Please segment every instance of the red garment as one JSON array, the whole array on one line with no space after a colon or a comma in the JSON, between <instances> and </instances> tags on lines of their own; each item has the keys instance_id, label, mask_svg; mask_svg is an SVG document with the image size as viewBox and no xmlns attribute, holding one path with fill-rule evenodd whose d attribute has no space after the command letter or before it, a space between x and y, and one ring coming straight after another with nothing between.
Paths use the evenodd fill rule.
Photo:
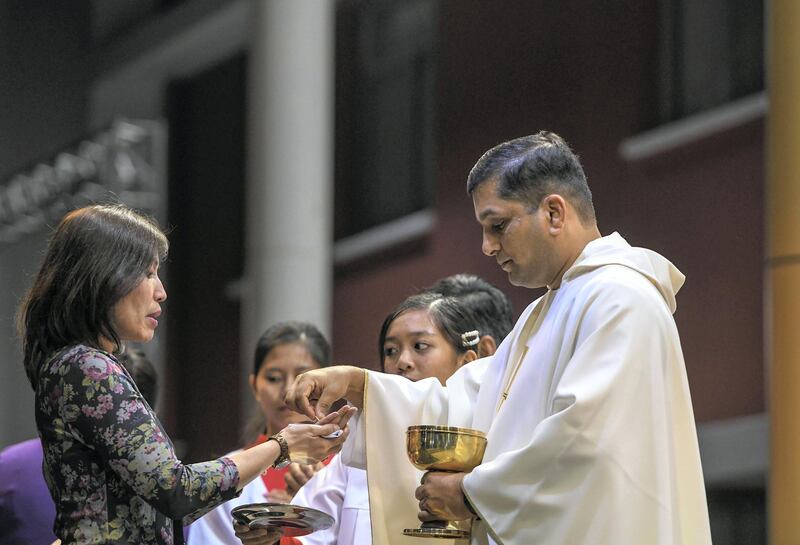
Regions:
<instances>
[{"instance_id":1,"label":"red garment","mask_svg":"<svg viewBox=\"0 0 800 545\"><path fill-rule=\"evenodd\" d=\"M286 490L285 474L289 470L288 466L280 469L270 468L261 476L267 491L277 489L282 490ZM298 539L291 537L283 537L280 541L280 545L303 545ZM247 448L266 442L268 437L262 433L257 439L255 443ZM331 456L322 461L324 465L328 464L332 458Z\"/></svg>"}]
</instances>

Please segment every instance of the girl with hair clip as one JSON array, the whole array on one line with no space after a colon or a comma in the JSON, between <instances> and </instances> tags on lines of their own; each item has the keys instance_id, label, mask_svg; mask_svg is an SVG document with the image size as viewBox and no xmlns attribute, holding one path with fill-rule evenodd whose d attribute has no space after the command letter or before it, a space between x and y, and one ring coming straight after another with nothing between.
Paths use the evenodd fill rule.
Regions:
<instances>
[{"instance_id":1,"label":"girl with hair clip","mask_svg":"<svg viewBox=\"0 0 800 545\"><path fill-rule=\"evenodd\" d=\"M399 375L413 381L435 379L443 383L461 366L490 353L479 353L479 343L483 335L476 328L476 310L502 307L487 298L472 299L472 304L467 304L463 297L446 297L439 293L425 292L407 298L388 315L381 328L379 340L380 361L384 372ZM329 465L317 473L294 497L292 504L315 508L334 516L335 522L331 528L299 538L283 539L281 545L295 544L312 545L368 545L372 542L371 533L366 471L344 465L340 456L335 456ZM241 542L253 545L270 545L276 541L265 538L259 541L254 530Z\"/></svg>"},{"instance_id":2,"label":"girl with hair clip","mask_svg":"<svg viewBox=\"0 0 800 545\"><path fill-rule=\"evenodd\" d=\"M48 245L44 261L18 312L25 369L35 393L35 418L44 453L43 472L56 508L54 532L64 545L126 543L170 545L184 542L180 524L187 524L219 504L239 494L242 487L273 465L287 461L316 462L339 450L347 431L337 439L323 438L345 424L351 413L347 409L314 425L287 426L264 443L246 451L202 463L186 465L177 458L171 440L131 376L117 358L127 341L148 342L153 338L167 293L158 275L159 264L166 256L168 245L165 235L151 220L123 206L92 206L69 212L59 224Z\"/></svg>"}]
</instances>

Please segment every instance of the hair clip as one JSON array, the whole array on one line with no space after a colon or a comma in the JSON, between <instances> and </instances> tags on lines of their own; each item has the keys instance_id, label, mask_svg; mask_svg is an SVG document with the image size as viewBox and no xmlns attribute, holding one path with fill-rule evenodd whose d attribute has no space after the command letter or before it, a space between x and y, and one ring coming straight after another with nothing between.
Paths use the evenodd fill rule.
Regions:
<instances>
[{"instance_id":1,"label":"hair clip","mask_svg":"<svg viewBox=\"0 0 800 545\"><path fill-rule=\"evenodd\" d=\"M479 331L477 330L473 330L461 334L462 346L466 348L474 346L478 344L480 340Z\"/></svg>"}]
</instances>

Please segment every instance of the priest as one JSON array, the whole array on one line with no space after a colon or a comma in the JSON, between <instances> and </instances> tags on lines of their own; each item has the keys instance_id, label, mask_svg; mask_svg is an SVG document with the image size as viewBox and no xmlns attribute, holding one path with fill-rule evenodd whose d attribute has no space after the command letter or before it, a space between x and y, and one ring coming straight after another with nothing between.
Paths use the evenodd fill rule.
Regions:
<instances>
[{"instance_id":1,"label":"priest","mask_svg":"<svg viewBox=\"0 0 800 545\"><path fill-rule=\"evenodd\" d=\"M684 276L667 259L649 250L632 247L617 233L601 237L583 167L563 139L554 133L544 132L503 143L483 154L466 181L483 234L482 252L495 259L514 285L547 290L528 306L494 356L461 367L443 387L437 380L413 382L344 365L303 373L287 394L287 404L312 417L323 416L340 397L364 408L362 418L346 447L350 464L367 466L374 543L412 544L401 528L418 526L417 520L472 520L472 544L547 545L647 544L652 545L711 544L710 529L691 400L678 333L673 317ZM404 432L409 425L436 424L473 428L486 432L488 443L482 463L470 473L427 472L419 481L405 455Z\"/></svg>"}]
</instances>

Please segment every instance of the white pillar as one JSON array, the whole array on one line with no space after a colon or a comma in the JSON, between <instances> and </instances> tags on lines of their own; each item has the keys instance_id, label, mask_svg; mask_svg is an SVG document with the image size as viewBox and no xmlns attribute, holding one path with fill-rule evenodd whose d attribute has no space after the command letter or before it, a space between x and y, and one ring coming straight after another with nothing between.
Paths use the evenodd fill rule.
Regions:
<instances>
[{"instance_id":1,"label":"white pillar","mask_svg":"<svg viewBox=\"0 0 800 545\"><path fill-rule=\"evenodd\" d=\"M242 296L242 336L245 372L250 373L250 359L257 336L269 325L280 320L295 319L311 321L329 336L332 292L333 122L334 1L326 0L251 0L252 20L248 70L246 228L245 279Z\"/></svg>"}]
</instances>

